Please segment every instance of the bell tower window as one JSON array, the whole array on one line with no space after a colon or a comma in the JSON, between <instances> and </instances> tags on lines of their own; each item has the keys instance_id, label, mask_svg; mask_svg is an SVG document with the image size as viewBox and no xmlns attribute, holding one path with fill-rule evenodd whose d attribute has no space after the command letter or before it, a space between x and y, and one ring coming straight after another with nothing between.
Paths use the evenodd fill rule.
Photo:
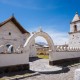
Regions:
<instances>
[{"instance_id":1,"label":"bell tower window","mask_svg":"<svg viewBox=\"0 0 80 80\"><path fill-rule=\"evenodd\" d=\"M11 32L9 32L9 35L11 35Z\"/></svg>"},{"instance_id":2,"label":"bell tower window","mask_svg":"<svg viewBox=\"0 0 80 80\"><path fill-rule=\"evenodd\" d=\"M74 32L78 31L77 30L77 25L74 25Z\"/></svg>"}]
</instances>

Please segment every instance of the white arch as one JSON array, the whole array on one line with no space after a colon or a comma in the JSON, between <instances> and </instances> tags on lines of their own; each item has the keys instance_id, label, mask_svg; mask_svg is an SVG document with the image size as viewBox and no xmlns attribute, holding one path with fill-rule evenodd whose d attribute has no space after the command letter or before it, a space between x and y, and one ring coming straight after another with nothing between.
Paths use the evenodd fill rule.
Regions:
<instances>
[{"instance_id":1,"label":"white arch","mask_svg":"<svg viewBox=\"0 0 80 80\"><path fill-rule=\"evenodd\" d=\"M36 32L29 37L26 41L23 47L26 47L24 48L28 50L31 43L33 39L34 39L38 36L40 36L46 39L47 42L49 46L49 50L52 51L54 50L54 45L53 41L50 36L46 33L42 31L38 32Z\"/></svg>"}]
</instances>

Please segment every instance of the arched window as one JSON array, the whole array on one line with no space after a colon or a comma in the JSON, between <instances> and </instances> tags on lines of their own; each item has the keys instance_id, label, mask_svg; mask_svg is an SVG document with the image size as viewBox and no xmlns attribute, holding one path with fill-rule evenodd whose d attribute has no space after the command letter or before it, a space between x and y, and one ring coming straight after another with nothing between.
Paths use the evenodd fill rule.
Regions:
<instances>
[{"instance_id":1,"label":"arched window","mask_svg":"<svg viewBox=\"0 0 80 80\"><path fill-rule=\"evenodd\" d=\"M74 25L74 32L78 31L77 30L77 25Z\"/></svg>"},{"instance_id":2,"label":"arched window","mask_svg":"<svg viewBox=\"0 0 80 80\"><path fill-rule=\"evenodd\" d=\"M9 53L13 53L13 45L7 44L6 46Z\"/></svg>"}]
</instances>

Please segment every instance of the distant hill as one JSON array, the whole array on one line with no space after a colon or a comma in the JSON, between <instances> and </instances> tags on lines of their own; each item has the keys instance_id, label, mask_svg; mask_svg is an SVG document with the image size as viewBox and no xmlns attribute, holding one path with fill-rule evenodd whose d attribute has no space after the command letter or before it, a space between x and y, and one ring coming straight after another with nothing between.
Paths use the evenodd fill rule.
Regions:
<instances>
[{"instance_id":1,"label":"distant hill","mask_svg":"<svg viewBox=\"0 0 80 80\"><path fill-rule=\"evenodd\" d=\"M38 42L34 44L38 45L45 46L43 45L47 46L49 45L44 42Z\"/></svg>"}]
</instances>

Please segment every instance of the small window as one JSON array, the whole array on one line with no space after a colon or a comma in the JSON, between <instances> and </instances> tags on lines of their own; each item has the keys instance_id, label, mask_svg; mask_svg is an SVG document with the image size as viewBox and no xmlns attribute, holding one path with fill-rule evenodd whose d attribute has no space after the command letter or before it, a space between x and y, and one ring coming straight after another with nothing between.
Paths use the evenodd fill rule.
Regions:
<instances>
[{"instance_id":1,"label":"small window","mask_svg":"<svg viewBox=\"0 0 80 80\"><path fill-rule=\"evenodd\" d=\"M6 47L8 48L10 45L11 44L7 44Z\"/></svg>"},{"instance_id":2,"label":"small window","mask_svg":"<svg viewBox=\"0 0 80 80\"><path fill-rule=\"evenodd\" d=\"M74 35L73 36L74 38Z\"/></svg>"},{"instance_id":3,"label":"small window","mask_svg":"<svg viewBox=\"0 0 80 80\"><path fill-rule=\"evenodd\" d=\"M11 35L11 32L9 32L9 35Z\"/></svg>"},{"instance_id":4,"label":"small window","mask_svg":"<svg viewBox=\"0 0 80 80\"><path fill-rule=\"evenodd\" d=\"M74 25L74 32L78 31L77 30L77 25Z\"/></svg>"}]
</instances>

